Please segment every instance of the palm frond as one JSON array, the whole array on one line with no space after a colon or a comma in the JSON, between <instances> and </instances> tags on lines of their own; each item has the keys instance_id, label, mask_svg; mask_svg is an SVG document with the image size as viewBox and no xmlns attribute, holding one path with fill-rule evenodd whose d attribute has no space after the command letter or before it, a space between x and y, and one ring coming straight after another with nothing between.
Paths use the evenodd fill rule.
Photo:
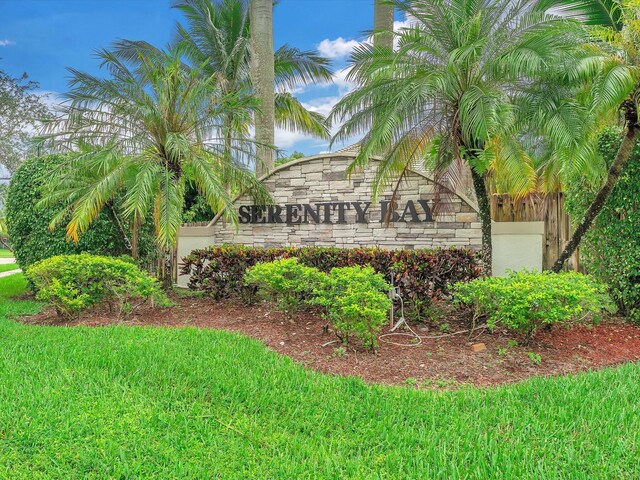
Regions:
<instances>
[{"instance_id":1,"label":"palm frond","mask_svg":"<svg viewBox=\"0 0 640 480\"><path fill-rule=\"evenodd\" d=\"M317 137L326 139L330 138L329 128L326 118L319 113L310 111L305 108L299 100L289 93L277 93L275 97L275 117L277 126L284 129L296 131Z\"/></svg>"},{"instance_id":2,"label":"palm frond","mask_svg":"<svg viewBox=\"0 0 640 480\"><path fill-rule=\"evenodd\" d=\"M287 45L283 45L274 52L274 68L276 87L287 89L293 89L297 87L314 83L327 83L332 81L333 77L333 73L330 67L330 61L313 51L303 51Z\"/></svg>"}]
</instances>

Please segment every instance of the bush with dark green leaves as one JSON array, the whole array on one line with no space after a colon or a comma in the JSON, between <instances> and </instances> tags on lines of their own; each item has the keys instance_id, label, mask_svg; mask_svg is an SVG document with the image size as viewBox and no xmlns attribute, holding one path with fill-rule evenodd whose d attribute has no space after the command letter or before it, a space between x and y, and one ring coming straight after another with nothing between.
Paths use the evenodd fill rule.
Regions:
<instances>
[{"instance_id":1,"label":"bush with dark green leaves","mask_svg":"<svg viewBox=\"0 0 640 480\"><path fill-rule=\"evenodd\" d=\"M136 266L130 258L117 258L85 254L77 255L59 255L36 262L26 270L26 276L35 288L36 298L50 304L60 316L67 318L97 305L108 306L110 310L115 312L118 318L132 312L139 305L151 299L164 305L167 301L156 280Z\"/></svg>"},{"instance_id":2,"label":"bush with dark green leaves","mask_svg":"<svg viewBox=\"0 0 640 480\"><path fill-rule=\"evenodd\" d=\"M522 271L509 273L507 277L486 277L477 279L467 283L457 283L453 289L454 299L456 303L468 306L473 309L474 319L486 318L487 326L491 329L501 326L530 338L543 326L588 320L598 315L605 309L611 309L611 301L607 294L606 286L597 282L589 276L573 272L556 274L549 272L539 273Z\"/></svg>"},{"instance_id":3,"label":"bush with dark green leaves","mask_svg":"<svg viewBox=\"0 0 640 480\"><path fill-rule=\"evenodd\" d=\"M634 321L640 322L640 146L636 146L628 163L602 210L580 245L580 261L585 270L600 281L608 285L611 296L618 308L619 312ZM584 213L597 192L597 188L579 179L566 185L566 207L573 220L580 221ZM613 159L621 142L620 130L608 129L600 136L599 151L609 165Z\"/></svg>"},{"instance_id":4,"label":"bush with dark green leaves","mask_svg":"<svg viewBox=\"0 0 640 480\"><path fill-rule=\"evenodd\" d=\"M59 155L47 155L29 159L24 162L12 177L7 197L6 214L7 231L18 264L24 269L38 261L55 255L79 253L84 252L105 255L117 256L131 253L116 220L117 207L106 206L77 244L67 241L64 221L53 231L48 228L53 217L61 211L63 204L40 209L37 205L41 198L41 189L49 174L60 166L66 157ZM148 234L140 236L141 254L154 250L152 240Z\"/></svg>"}]
</instances>

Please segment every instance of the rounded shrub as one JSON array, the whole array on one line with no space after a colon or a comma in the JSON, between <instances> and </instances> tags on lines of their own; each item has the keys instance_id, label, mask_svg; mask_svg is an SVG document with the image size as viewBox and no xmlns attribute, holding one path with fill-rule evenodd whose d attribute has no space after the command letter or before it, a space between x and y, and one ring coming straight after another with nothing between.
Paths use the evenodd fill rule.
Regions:
<instances>
[{"instance_id":1,"label":"rounded shrub","mask_svg":"<svg viewBox=\"0 0 640 480\"><path fill-rule=\"evenodd\" d=\"M12 177L7 197L6 220L8 235L18 264L25 269L35 262L55 255L70 254L85 252L97 254L117 256L130 253L124 240L124 236L113 220L111 211L107 208L95 219L90 228L80 239L77 244L67 241L64 221L53 231L48 228L52 218L62 210L63 204L39 209L37 205L41 198L41 189L49 174L60 166L66 157L59 155L47 155L26 160Z\"/></svg>"},{"instance_id":2,"label":"rounded shrub","mask_svg":"<svg viewBox=\"0 0 640 480\"><path fill-rule=\"evenodd\" d=\"M453 293L455 302L473 308L474 320L485 317L490 330L501 326L518 333L524 334L530 339L542 326L582 321L592 318L606 309L611 309L611 302L607 294L606 287L594 280L589 276L573 272L555 274L550 272L539 273L524 271L510 273L505 277L485 277L454 285Z\"/></svg>"},{"instance_id":3,"label":"rounded shrub","mask_svg":"<svg viewBox=\"0 0 640 480\"><path fill-rule=\"evenodd\" d=\"M254 285L269 298L277 301L278 308L284 312L288 319L292 321L292 313L298 309L311 298L316 285L324 280L325 275L316 268L303 265L295 258L286 258L264 263L259 263L248 269L244 276L244 285Z\"/></svg>"},{"instance_id":4,"label":"rounded shrub","mask_svg":"<svg viewBox=\"0 0 640 480\"><path fill-rule=\"evenodd\" d=\"M326 312L326 316L333 327L336 334L345 345L352 339L357 337L363 345L373 350L377 347L377 335L387 321L391 303L388 293L391 287L380 273L376 273L372 267L352 266L332 269L324 282L319 282L316 288L314 303L323 306Z\"/></svg>"},{"instance_id":5,"label":"rounded shrub","mask_svg":"<svg viewBox=\"0 0 640 480\"><path fill-rule=\"evenodd\" d=\"M60 316L69 317L96 305L103 304L115 311L118 317L133 311L138 304L152 298L165 303L166 299L155 279L140 269L128 259L82 254L77 255L59 255L36 262L25 271L36 292L36 298L52 305Z\"/></svg>"}]
</instances>

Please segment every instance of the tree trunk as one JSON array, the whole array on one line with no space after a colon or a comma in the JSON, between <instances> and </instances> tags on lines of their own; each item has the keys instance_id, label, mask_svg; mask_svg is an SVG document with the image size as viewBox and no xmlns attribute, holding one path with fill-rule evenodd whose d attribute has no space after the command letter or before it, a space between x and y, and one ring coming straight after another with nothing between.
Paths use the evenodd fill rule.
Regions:
<instances>
[{"instance_id":1,"label":"tree trunk","mask_svg":"<svg viewBox=\"0 0 640 480\"><path fill-rule=\"evenodd\" d=\"M163 262L161 274L161 282L162 286L165 291L170 291L173 286L173 250L170 248L163 251Z\"/></svg>"},{"instance_id":2,"label":"tree trunk","mask_svg":"<svg viewBox=\"0 0 640 480\"><path fill-rule=\"evenodd\" d=\"M250 0L250 31L251 53L251 74L254 91L260 101L260 108L255 115L255 133L257 160L256 172L259 177L274 167L274 156L275 94L274 59L273 32L273 11L272 0Z\"/></svg>"},{"instance_id":3,"label":"tree trunk","mask_svg":"<svg viewBox=\"0 0 640 480\"><path fill-rule=\"evenodd\" d=\"M394 7L393 3L389 0L374 0L374 32L383 32L374 34L374 45L391 49L393 48Z\"/></svg>"},{"instance_id":4,"label":"tree trunk","mask_svg":"<svg viewBox=\"0 0 640 480\"><path fill-rule=\"evenodd\" d=\"M628 129L616 154L615 158L608 171L607 180L594 199L587 210L580 224L574 232L570 240L559 257L554 264L552 268L553 272L557 273L561 271L566 260L573 255L581 240L602 210L610 194L617 183L622 172L627 164L640 135L640 129L637 123L637 119L633 119L633 121L628 123Z\"/></svg>"},{"instance_id":5,"label":"tree trunk","mask_svg":"<svg viewBox=\"0 0 640 480\"><path fill-rule=\"evenodd\" d=\"M139 260L139 243L138 239L139 235L140 223L139 218L135 214L132 226L131 250L132 258Z\"/></svg>"},{"instance_id":6,"label":"tree trunk","mask_svg":"<svg viewBox=\"0 0 640 480\"><path fill-rule=\"evenodd\" d=\"M481 222L482 240L482 247L481 254L484 265L484 272L486 276L492 276L492 235L491 214L488 191L483 176L471 168L473 184L479 208L479 214Z\"/></svg>"}]
</instances>

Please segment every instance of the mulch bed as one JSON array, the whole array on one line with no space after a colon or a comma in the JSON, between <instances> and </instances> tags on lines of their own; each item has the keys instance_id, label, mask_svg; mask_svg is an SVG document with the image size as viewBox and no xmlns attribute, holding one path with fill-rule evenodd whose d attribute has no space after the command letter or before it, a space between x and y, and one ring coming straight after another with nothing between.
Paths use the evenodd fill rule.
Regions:
<instances>
[{"instance_id":1,"label":"mulch bed","mask_svg":"<svg viewBox=\"0 0 640 480\"><path fill-rule=\"evenodd\" d=\"M259 340L278 353L289 356L307 367L326 373L347 376L357 376L368 382L396 385L414 385L421 388L453 388L465 384L484 386L515 382L532 376L549 376L605 367L640 359L640 328L614 319L598 325L574 325L569 328L556 327L550 332L540 332L529 345L513 345L514 336L502 332L474 331L470 339L467 333L433 339L425 338L416 346L408 336L383 337L388 341L407 344L402 346L380 341L376 353L350 347L343 349L333 333L327 330L325 322L317 312L304 312L297 315L293 324L285 320L282 314L266 303L248 306L235 301L214 301L210 299L180 296L175 299L176 306L152 309L143 308L122 323L129 325L212 328L239 332ZM107 313L95 312L73 321L61 321L51 309L21 320L26 323L53 325L79 325L100 326L113 324L118 321ZM468 329L469 319L464 313L451 312L437 322L448 324L450 333ZM422 336L443 336L438 326L412 325L413 331ZM473 352L472 344L485 343L486 350ZM541 361L536 365L537 354Z\"/></svg>"}]
</instances>

